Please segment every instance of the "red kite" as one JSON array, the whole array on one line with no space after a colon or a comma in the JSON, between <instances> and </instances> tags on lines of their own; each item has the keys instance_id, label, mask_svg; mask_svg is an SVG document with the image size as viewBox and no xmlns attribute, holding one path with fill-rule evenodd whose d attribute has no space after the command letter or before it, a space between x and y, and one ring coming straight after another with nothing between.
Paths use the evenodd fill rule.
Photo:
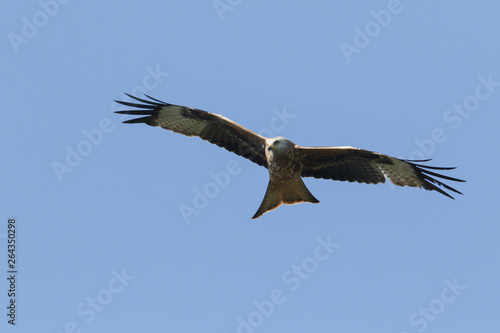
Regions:
<instances>
[{"instance_id":1,"label":"red kite","mask_svg":"<svg viewBox=\"0 0 500 333\"><path fill-rule=\"evenodd\" d=\"M166 103L146 95L148 100L126 95L140 103L120 101L115 102L137 109L115 112L120 114L139 115L144 117L124 121L124 123L144 123L151 126L158 126L188 136L196 136L248 159L255 163L268 169L270 178L266 193L260 207L252 218L257 218L266 212L276 208L282 204L293 204L303 202L320 203L306 187L301 177L310 177L371 184L384 183L386 178L398 186L418 187L428 190L434 190L452 199L454 198L438 186L462 195L462 193L432 177L436 177L451 181L464 182L463 180L439 174L429 170L451 170L455 167L433 167L415 163L426 162L430 160L403 160L379 153L352 147L302 147L283 137L266 138L220 115L193 108Z\"/></svg>"}]
</instances>

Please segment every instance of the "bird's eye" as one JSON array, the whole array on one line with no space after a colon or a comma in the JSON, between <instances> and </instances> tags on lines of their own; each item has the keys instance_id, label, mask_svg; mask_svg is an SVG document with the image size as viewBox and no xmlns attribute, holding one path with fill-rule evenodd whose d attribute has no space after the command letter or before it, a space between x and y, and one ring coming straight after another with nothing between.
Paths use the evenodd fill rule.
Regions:
<instances>
[{"instance_id":1,"label":"bird's eye","mask_svg":"<svg viewBox=\"0 0 500 333\"><path fill-rule=\"evenodd\" d=\"M280 140L276 140L275 142L275 146L276 145L280 144Z\"/></svg>"}]
</instances>

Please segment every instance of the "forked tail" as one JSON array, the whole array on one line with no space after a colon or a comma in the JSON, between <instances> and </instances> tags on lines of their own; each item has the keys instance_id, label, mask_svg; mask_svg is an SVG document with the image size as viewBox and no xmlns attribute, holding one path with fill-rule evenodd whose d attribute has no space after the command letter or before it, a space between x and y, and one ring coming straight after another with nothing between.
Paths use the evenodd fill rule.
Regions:
<instances>
[{"instance_id":1,"label":"forked tail","mask_svg":"<svg viewBox=\"0 0 500 333\"><path fill-rule=\"evenodd\" d=\"M283 184L278 183L270 180L263 200L259 208L252 219L258 218L266 212L276 208L282 204L293 204L303 202L320 203L309 191L300 177L297 177Z\"/></svg>"}]
</instances>

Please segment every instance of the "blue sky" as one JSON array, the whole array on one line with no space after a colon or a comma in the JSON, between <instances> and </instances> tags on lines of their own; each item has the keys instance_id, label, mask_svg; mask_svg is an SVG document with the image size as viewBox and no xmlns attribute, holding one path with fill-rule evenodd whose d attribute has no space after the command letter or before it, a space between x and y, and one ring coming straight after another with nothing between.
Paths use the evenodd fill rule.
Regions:
<instances>
[{"instance_id":1,"label":"blue sky","mask_svg":"<svg viewBox=\"0 0 500 333\"><path fill-rule=\"evenodd\" d=\"M1 17L1 134L2 166L0 245L2 276L0 290L1 332L244 332L445 332L498 331L499 267L497 182L500 90L499 2L413 1L346 1L312 2L225 0L150 2L44 0L4 3ZM259 133L284 136L303 146L349 145L404 158L433 158L432 165L459 167L446 174L468 180L455 186L464 193L451 200L437 193L411 188L397 188L389 184L372 185L305 179L307 187L322 203L283 206L255 220L250 219L261 203L268 181L267 169L203 141L148 126L121 124L125 117L111 112L122 109L112 101L124 98L123 92L139 95L145 92L161 100L219 113ZM16 222L16 328L8 323L7 224L12 217ZM191 207L197 213L187 216L181 214L181 207Z\"/></svg>"}]
</instances>

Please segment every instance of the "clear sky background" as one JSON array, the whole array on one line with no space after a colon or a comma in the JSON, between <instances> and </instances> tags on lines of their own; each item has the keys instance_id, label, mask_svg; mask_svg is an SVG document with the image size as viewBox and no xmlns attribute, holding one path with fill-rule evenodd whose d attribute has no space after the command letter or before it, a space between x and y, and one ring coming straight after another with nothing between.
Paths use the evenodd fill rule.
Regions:
<instances>
[{"instance_id":1,"label":"clear sky background","mask_svg":"<svg viewBox=\"0 0 500 333\"><path fill-rule=\"evenodd\" d=\"M42 0L3 3L1 14L1 134L0 325L1 332L228 332L498 332L498 316L500 291L498 193L500 82L500 3L496 1L471 2L461 1L315 1L309 2L230 0L123 2ZM282 135L303 146L349 145L404 158L433 158L431 165L459 167L446 173L468 182L450 184L465 194L453 200L421 189L304 179L308 187L322 203L283 206L255 220L250 219L261 203L268 181L268 170L204 141L143 125L123 125L125 117L111 112L123 109L112 101L125 98L123 92L139 95L144 92L167 102L195 107L224 115L250 129L270 136ZM7 219L16 219L16 328L8 324Z\"/></svg>"}]
</instances>

